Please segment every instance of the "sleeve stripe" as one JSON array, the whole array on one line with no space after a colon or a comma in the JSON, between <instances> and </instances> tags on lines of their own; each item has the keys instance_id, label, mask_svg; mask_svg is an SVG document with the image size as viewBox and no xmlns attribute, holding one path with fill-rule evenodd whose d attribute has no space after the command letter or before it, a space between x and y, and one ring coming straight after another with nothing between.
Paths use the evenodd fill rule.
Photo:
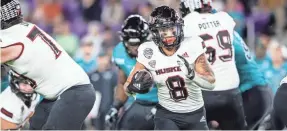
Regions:
<instances>
[{"instance_id":1,"label":"sleeve stripe","mask_svg":"<svg viewBox=\"0 0 287 131\"><path fill-rule=\"evenodd\" d=\"M13 113L10 112L3 108L1 108L1 113L2 113L7 116L11 118L13 118Z\"/></svg>"}]
</instances>

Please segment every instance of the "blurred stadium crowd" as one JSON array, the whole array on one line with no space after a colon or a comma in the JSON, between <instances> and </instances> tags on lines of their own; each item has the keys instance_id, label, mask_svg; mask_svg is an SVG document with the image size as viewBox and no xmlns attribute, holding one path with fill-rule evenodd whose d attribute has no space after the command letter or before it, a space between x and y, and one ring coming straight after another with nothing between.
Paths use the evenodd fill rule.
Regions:
<instances>
[{"instance_id":1,"label":"blurred stadium crowd","mask_svg":"<svg viewBox=\"0 0 287 131\"><path fill-rule=\"evenodd\" d=\"M165 4L178 10L179 0L20 0L24 17L25 20L36 24L56 39L56 40L83 69L88 73L95 88L100 93L96 109L92 111L91 116L97 119L93 122L96 129L104 124L104 115L109 108L113 100L113 95L117 80L117 68L112 64L111 57L113 48L119 41L118 33L125 18L131 14L139 14L148 20L150 13L154 7ZM246 41L262 71L269 82L271 88L275 92L281 80L287 73L287 50L286 46L287 36L287 2L284 0L214 0L213 7L218 10L223 10L229 13L236 21L236 30ZM7 76L1 72L2 87L7 85Z\"/></svg>"}]
</instances>

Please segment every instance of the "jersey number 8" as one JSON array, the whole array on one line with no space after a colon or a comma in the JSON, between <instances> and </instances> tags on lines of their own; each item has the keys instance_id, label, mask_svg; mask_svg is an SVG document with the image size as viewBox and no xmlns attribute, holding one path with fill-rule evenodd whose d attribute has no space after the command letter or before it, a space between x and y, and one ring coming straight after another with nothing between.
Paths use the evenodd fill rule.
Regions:
<instances>
[{"instance_id":1,"label":"jersey number 8","mask_svg":"<svg viewBox=\"0 0 287 131\"><path fill-rule=\"evenodd\" d=\"M219 59L223 62L231 61L233 56L233 54L231 40L229 32L226 30L222 30L224 31L219 31L216 36L219 47L223 49L224 50L228 50L228 54L219 56ZM208 56L208 60L211 65L217 60L216 57L216 51L213 47L209 46L208 45L206 52L205 52ZM205 41L207 41L212 39L214 38L210 35L208 34L204 34L199 36Z\"/></svg>"},{"instance_id":2,"label":"jersey number 8","mask_svg":"<svg viewBox=\"0 0 287 131\"><path fill-rule=\"evenodd\" d=\"M183 78L177 75L176 76L168 77L166 81L166 84L170 91L169 90L170 95L173 100L179 102L177 101L185 100L187 98L188 94L187 90L185 86L185 82Z\"/></svg>"}]
</instances>

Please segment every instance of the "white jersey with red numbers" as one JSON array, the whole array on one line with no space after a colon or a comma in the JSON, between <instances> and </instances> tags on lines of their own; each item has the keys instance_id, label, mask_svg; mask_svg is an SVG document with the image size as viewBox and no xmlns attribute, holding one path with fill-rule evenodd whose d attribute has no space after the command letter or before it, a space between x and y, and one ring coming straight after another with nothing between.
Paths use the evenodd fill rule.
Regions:
<instances>
[{"instance_id":1,"label":"white jersey with red numbers","mask_svg":"<svg viewBox=\"0 0 287 131\"><path fill-rule=\"evenodd\" d=\"M41 100L40 95L35 93L32 98L31 104L29 107L14 93L12 91L10 87L7 87L0 95L0 102L1 100L0 107L0 118L2 118L19 126L19 128L23 124L29 119L26 119L30 117L34 114L35 108L37 105Z\"/></svg>"},{"instance_id":2,"label":"white jersey with red numbers","mask_svg":"<svg viewBox=\"0 0 287 131\"><path fill-rule=\"evenodd\" d=\"M235 24L234 20L225 12L220 12L213 14L208 13L204 14L201 14L197 12L194 12L187 15L184 19L185 26L184 27L184 37L195 36L200 36L204 41L204 45L202 45L206 47L206 56L214 72L216 80L215 85L214 91L222 91L237 88L239 85L239 77L236 66L235 61L234 48L232 44L233 40L233 35Z\"/></svg>"},{"instance_id":3,"label":"white jersey with red numbers","mask_svg":"<svg viewBox=\"0 0 287 131\"><path fill-rule=\"evenodd\" d=\"M181 70L179 66L179 60L180 58L176 55L181 55L192 65L198 57L206 51L201 45L202 39L198 37L194 38L185 38L182 42L176 53L171 56L164 55L157 45L153 42L148 42L141 44L138 50L138 56L137 61L142 64L150 71L157 86L158 90L158 94L159 104L165 108L173 112L181 113L185 113L194 111L201 108L204 104L202 96L201 88L195 84L192 80L189 80Z\"/></svg>"},{"instance_id":4,"label":"white jersey with red numbers","mask_svg":"<svg viewBox=\"0 0 287 131\"><path fill-rule=\"evenodd\" d=\"M22 75L34 82L36 84L35 91L40 94L45 98L49 99L53 99L57 98L60 94L69 88L76 85L89 84L90 81L87 75L84 71L64 50L55 40L35 25L30 23L24 23L15 25L7 29L0 31L1 47L2 49L11 46L19 45L23 47L23 49L21 53L17 59L10 62L4 63L7 65L13 70L17 73Z\"/></svg>"}]
</instances>

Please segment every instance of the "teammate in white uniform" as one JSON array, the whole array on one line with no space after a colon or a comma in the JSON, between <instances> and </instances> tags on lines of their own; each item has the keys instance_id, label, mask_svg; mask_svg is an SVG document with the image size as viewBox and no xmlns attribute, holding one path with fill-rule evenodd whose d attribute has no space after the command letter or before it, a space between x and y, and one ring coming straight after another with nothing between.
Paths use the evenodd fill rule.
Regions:
<instances>
[{"instance_id":1,"label":"teammate in white uniform","mask_svg":"<svg viewBox=\"0 0 287 131\"><path fill-rule=\"evenodd\" d=\"M8 66L15 72L24 78L29 79L34 86L34 91L42 95L46 99L54 100L58 98L48 115L47 120L42 120L45 124L43 129L81 129L84 120L93 106L95 99L95 91L91 84L87 75L80 66L76 64L73 60L55 40L38 27L31 23L23 22L20 5L18 0L1 0L1 29L0 33L1 47L1 64L4 63ZM18 104L11 101L10 104Z\"/></svg>"},{"instance_id":2,"label":"teammate in white uniform","mask_svg":"<svg viewBox=\"0 0 287 131\"><path fill-rule=\"evenodd\" d=\"M20 76L15 76L18 74L16 74L11 71L10 70L9 77L10 75L9 85L0 95L0 100L1 102L0 107L1 111L0 115L1 119L1 127L0 129L6 130L7 129L17 129L21 127L33 114L36 106L41 100L41 98L39 94L33 92L33 86L29 81L29 80L24 78ZM24 92L26 93L21 93Z\"/></svg>"},{"instance_id":3,"label":"teammate in white uniform","mask_svg":"<svg viewBox=\"0 0 287 131\"><path fill-rule=\"evenodd\" d=\"M204 54L205 50L201 45L202 39L198 37L192 37L183 39L183 32L182 28L183 24L183 20L178 16L174 9L167 6L162 6L156 8L151 14L150 29L153 35L153 42L146 42L139 46L137 62L133 70L127 80L124 87L129 94L138 93L144 93L148 92L153 82L157 83L159 102L155 116L155 130L204 130L208 129L205 119L204 103L202 97L201 88L209 89L213 89L215 80Z\"/></svg>"},{"instance_id":4,"label":"teammate in white uniform","mask_svg":"<svg viewBox=\"0 0 287 131\"><path fill-rule=\"evenodd\" d=\"M204 47L206 47L206 55L207 59L211 65L211 67L214 72L216 80L214 90L210 91L203 91L204 99L207 112L207 121L216 120L220 125L221 129L244 129L246 124L245 123L245 119L244 112L242 104L242 99L241 94L239 88L239 77L236 66L235 61L234 48L232 44L233 40L233 35L235 24L234 20L225 12L220 12L212 14L211 0L181 0L181 11L185 24L184 29L184 33L185 37L200 36L204 41Z\"/></svg>"}]
</instances>

